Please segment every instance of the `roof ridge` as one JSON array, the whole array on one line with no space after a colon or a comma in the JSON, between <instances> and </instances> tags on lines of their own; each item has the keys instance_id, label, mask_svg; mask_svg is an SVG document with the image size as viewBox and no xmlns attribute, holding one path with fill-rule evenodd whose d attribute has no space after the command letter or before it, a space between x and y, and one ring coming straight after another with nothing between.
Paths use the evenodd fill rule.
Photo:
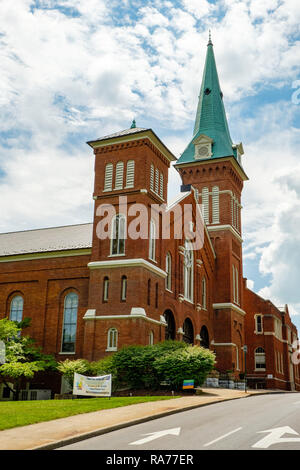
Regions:
<instances>
[{"instance_id":1,"label":"roof ridge","mask_svg":"<svg viewBox=\"0 0 300 470\"><path fill-rule=\"evenodd\" d=\"M29 229L17 231L5 232L0 232L0 236L3 235L13 234L20 233L31 232L45 230L57 229L61 228L72 227L87 225L92 225L93 223L94 222L90 222L88 223L74 224L57 226L49 227L45 227L34 229Z\"/></svg>"}]
</instances>

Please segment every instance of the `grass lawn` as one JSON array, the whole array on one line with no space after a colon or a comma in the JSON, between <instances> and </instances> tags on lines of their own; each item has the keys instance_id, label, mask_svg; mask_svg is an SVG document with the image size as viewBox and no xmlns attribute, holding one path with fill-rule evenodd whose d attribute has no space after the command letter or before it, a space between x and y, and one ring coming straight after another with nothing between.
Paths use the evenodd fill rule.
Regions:
<instances>
[{"instance_id":1,"label":"grass lawn","mask_svg":"<svg viewBox=\"0 0 300 470\"><path fill-rule=\"evenodd\" d=\"M144 396L142 397L122 397L102 398L63 400L49 400L29 401L7 402L0 402L0 430L56 419L84 413L113 408L139 403L176 398L171 396Z\"/></svg>"}]
</instances>

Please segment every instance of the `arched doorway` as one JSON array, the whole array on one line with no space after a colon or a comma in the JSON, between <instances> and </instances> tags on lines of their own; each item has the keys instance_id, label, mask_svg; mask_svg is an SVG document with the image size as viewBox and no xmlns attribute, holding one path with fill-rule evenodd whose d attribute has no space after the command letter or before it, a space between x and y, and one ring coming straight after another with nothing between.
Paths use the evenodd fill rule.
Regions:
<instances>
[{"instance_id":1,"label":"arched doorway","mask_svg":"<svg viewBox=\"0 0 300 470\"><path fill-rule=\"evenodd\" d=\"M167 325L165 329L165 340L175 340L176 331L175 330L175 323L174 316L171 310L166 310L164 313L164 317L166 321Z\"/></svg>"},{"instance_id":2,"label":"arched doorway","mask_svg":"<svg viewBox=\"0 0 300 470\"><path fill-rule=\"evenodd\" d=\"M200 332L200 336L201 340L200 341L200 346L204 347L205 348L209 349L209 335L207 327L203 325Z\"/></svg>"},{"instance_id":3,"label":"arched doorway","mask_svg":"<svg viewBox=\"0 0 300 470\"><path fill-rule=\"evenodd\" d=\"M186 318L183 325L183 341L189 344L193 344L194 342L194 332L193 325L190 319L188 318Z\"/></svg>"}]
</instances>

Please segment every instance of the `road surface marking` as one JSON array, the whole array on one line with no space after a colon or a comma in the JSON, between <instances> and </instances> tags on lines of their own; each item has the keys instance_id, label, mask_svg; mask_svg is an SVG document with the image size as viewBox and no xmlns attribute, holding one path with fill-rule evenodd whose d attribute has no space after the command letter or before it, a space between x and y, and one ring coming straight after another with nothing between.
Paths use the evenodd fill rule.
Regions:
<instances>
[{"instance_id":1,"label":"road surface marking","mask_svg":"<svg viewBox=\"0 0 300 470\"><path fill-rule=\"evenodd\" d=\"M211 445L218 441L223 439L234 433L235 433L241 430L243 428L241 427L238 428L214 440L209 442L209 443L204 444L204 447L210 446Z\"/></svg>"},{"instance_id":2,"label":"road surface marking","mask_svg":"<svg viewBox=\"0 0 300 470\"><path fill-rule=\"evenodd\" d=\"M181 428L179 427L177 428L176 428L160 431L155 432L146 434L143 435L148 436L148 437L141 439L131 443L128 444L130 445L141 445L143 444L159 438L168 435L173 435L178 436L180 433Z\"/></svg>"},{"instance_id":3,"label":"road surface marking","mask_svg":"<svg viewBox=\"0 0 300 470\"><path fill-rule=\"evenodd\" d=\"M286 434L291 434L300 436L298 435L300 434L288 426L281 427L258 432L261 433L269 433L269 435L260 440L251 447L254 448L260 448L265 449L275 444L286 443L286 442L295 443L297 442L300 443L300 438L293 438L295 437L286 438L280 437Z\"/></svg>"}]
</instances>

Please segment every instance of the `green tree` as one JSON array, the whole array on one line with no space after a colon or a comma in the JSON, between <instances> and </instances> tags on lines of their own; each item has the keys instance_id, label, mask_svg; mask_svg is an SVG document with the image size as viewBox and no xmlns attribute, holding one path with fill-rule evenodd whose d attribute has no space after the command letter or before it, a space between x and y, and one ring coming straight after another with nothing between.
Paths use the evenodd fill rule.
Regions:
<instances>
[{"instance_id":1,"label":"green tree","mask_svg":"<svg viewBox=\"0 0 300 470\"><path fill-rule=\"evenodd\" d=\"M28 381L32 380L37 372L49 370L56 370L57 363L52 355L46 355L42 353L41 349L36 345L34 340L28 336L21 335L22 330L26 328L30 325L30 319L26 318L21 322L12 321L5 318L0 321L0 340L4 342L5 348L5 363L0 366L0 378L5 385L12 391L14 400L18 400L22 383L25 379ZM13 387L9 386L12 382Z\"/></svg>"}]
</instances>

